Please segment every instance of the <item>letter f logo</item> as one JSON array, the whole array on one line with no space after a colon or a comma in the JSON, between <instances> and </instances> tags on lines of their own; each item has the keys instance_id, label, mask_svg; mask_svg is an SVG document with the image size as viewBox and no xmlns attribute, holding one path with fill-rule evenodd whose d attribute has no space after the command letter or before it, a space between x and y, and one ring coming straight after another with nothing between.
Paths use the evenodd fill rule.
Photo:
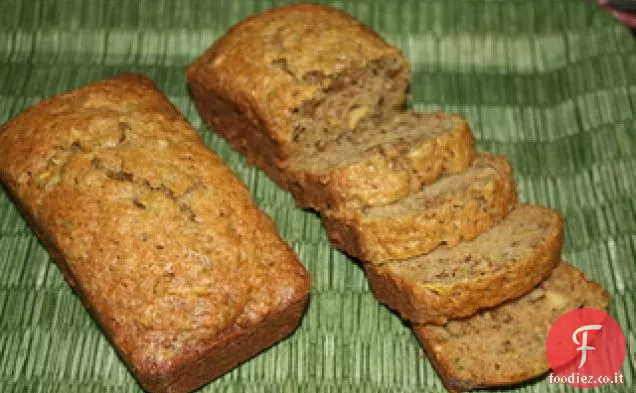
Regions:
<instances>
[{"instance_id":1,"label":"letter f logo","mask_svg":"<svg viewBox=\"0 0 636 393\"><path fill-rule=\"evenodd\" d=\"M573 332L572 337L573 342L578 345L582 345L575 350L582 352L581 362L578 368L580 368L585 364L586 360L586 354L588 350L594 350L597 348L587 345L588 330L599 330L603 327L599 323L594 325L585 325L580 327ZM582 339L580 343L578 340L577 335L582 332Z\"/></svg>"}]
</instances>

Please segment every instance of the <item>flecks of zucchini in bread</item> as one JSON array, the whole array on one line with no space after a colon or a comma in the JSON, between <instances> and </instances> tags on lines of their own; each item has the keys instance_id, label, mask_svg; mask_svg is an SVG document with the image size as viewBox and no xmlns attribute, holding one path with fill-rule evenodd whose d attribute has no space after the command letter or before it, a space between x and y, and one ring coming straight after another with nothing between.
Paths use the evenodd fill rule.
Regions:
<instances>
[{"instance_id":1,"label":"flecks of zucchini in bread","mask_svg":"<svg viewBox=\"0 0 636 393\"><path fill-rule=\"evenodd\" d=\"M286 59L278 58L273 61L274 66L302 83L312 84L321 86L315 97L291 109L294 125L292 139L305 154L323 150L326 142L332 140L345 133L358 132L360 125L383 118L388 114L399 109L402 104L401 99L407 83L405 76L408 70L396 55L370 61L366 67L344 70L338 74L329 76L325 75L319 70L308 71L298 77L286 68Z\"/></svg>"}]
</instances>

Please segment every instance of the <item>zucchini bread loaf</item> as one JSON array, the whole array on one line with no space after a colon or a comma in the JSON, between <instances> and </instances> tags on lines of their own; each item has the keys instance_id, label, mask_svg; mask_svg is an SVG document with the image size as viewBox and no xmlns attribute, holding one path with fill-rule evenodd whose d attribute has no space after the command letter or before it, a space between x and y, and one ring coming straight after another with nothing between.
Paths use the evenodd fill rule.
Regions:
<instances>
[{"instance_id":1,"label":"zucchini bread loaf","mask_svg":"<svg viewBox=\"0 0 636 393\"><path fill-rule=\"evenodd\" d=\"M410 69L402 53L351 16L326 5L310 4L298 4L275 8L249 18L233 27L210 48L188 67L187 76L198 109L206 123L228 140L232 147L245 155L247 161L263 169L283 188L287 188L284 168L286 159L301 147L310 147L336 139L343 133L351 132L369 123L374 123L401 108L405 101Z\"/></svg>"},{"instance_id":2,"label":"zucchini bread loaf","mask_svg":"<svg viewBox=\"0 0 636 393\"><path fill-rule=\"evenodd\" d=\"M546 356L546 340L550 328L560 316L578 307L606 309L610 300L607 292L596 282L586 279L580 271L563 261L552 272L549 277L524 296L507 302L495 308L483 311L471 318L448 322L445 326L423 325L414 325L413 330L449 391L458 392L482 387L508 385L522 382L544 374L550 369Z\"/></svg>"},{"instance_id":3,"label":"zucchini bread loaf","mask_svg":"<svg viewBox=\"0 0 636 393\"><path fill-rule=\"evenodd\" d=\"M191 126L145 76L125 73L113 79L101 81L39 103L0 128L0 177L57 263L144 388L151 392L188 393L290 334L298 324L308 296L310 277L291 249L279 238L270 219L255 207L245 186L203 143Z\"/></svg>"}]
</instances>

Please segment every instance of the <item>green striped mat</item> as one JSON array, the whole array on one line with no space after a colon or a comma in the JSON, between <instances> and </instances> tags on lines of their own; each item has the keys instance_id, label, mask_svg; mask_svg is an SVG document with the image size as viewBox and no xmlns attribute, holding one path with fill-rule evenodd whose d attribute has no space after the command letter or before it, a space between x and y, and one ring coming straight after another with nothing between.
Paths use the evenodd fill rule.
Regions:
<instances>
[{"instance_id":1,"label":"green striped mat","mask_svg":"<svg viewBox=\"0 0 636 393\"><path fill-rule=\"evenodd\" d=\"M460 112L468 118L482 147L508 156L514 164L521 200L559 208L567 219L565 256L608 289L612 296L611 313L625 330L628 348L624 372L626 385L598 387L601 392L632 392L635 388L636 199L636 43L629 32L588 0L496 0L344 1L331 2L360 18L405 52L415 67L410 106L422 111L441 109ZM187 92L184 67L232 24L251 14L281 3L265 0L0 0L0 123L40 99L125 70L142 72L152 77L201 132L207 142L248 185L259 205L273 217L283 237L292 244L313 276L313 297L298 333L201 390L205 392L444 392L444 388L409 330L398 317L374 301L360 269L345 256L330 247L317 215L295 208L291 199L259 171L245 166L243 159L203 126ZM0 194L0 392L139 392L138 386L68 286L3 190ZM576 390L540 381L511 389L520 392L559 392Z\"/></svg>"}]
</instances>

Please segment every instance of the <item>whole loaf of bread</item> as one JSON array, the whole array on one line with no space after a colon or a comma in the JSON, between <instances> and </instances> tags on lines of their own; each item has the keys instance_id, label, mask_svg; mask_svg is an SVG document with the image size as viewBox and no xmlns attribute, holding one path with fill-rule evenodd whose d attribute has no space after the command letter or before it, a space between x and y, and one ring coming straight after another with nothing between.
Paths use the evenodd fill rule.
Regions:
<instances>
[{"instance_id":1,"label":"whole loaf of bread","mask_svg":"<svg viewBox=\"0 0 636 393\"><path fill-rule=\"evenodd\" d=\"M146 76L125 73L113 79L101 81L39 103L0 127L0 177L57 263L144 388L151 392L183 392L192 391L293 332L300 320L309 291L309 276L291 249L278 236L270 219L255 207L245 186L205 145L187 121Z\"/></svg>"}]
</instances>

